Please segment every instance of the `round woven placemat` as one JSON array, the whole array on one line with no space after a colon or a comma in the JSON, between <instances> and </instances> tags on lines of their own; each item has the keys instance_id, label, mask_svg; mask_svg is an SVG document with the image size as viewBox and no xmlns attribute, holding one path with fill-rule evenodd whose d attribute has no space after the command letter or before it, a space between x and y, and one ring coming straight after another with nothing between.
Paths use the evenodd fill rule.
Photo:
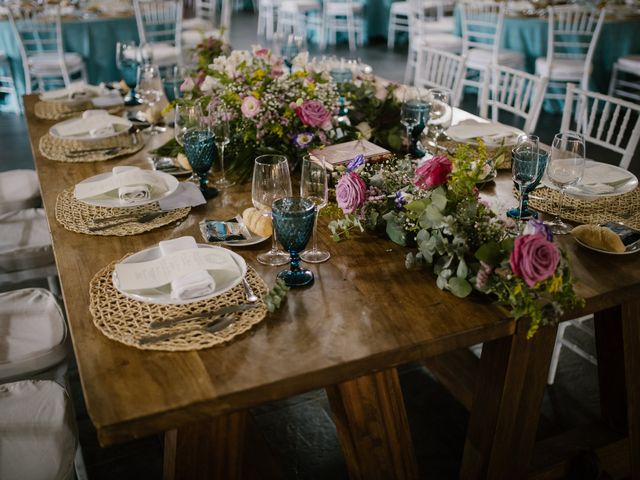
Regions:
<instances>
[{"instance_id":1,"label":"round woven placemat","mask_svg":"<svg viewBox=\"0 0 640 480\"><path fill-rule=\"evenodd\" d=\"M57 221L68 230L79 233L108 236L125 236L134 235L146 232L185 218L190 211L189 207L182 208L169 211L147 223L127 223L96 231L89 230L89 226L96 226L95 219L128 214L142 215L148 212L158 211L160 208L157 202L135 207L114 208L89 205L76 199L73 192L74 188L69 188L60 193L57 198L55 212Z\"/></svg>"},{"instance_id":2,"label":"round woven placemat","mask_svg":"<svg viewBox=\"0 0 640 480\"><path fill-rule=\"evenodd\" d=\"M55 161L75 163L84 162L95 162L108 160L122 156L136 153L144 147L144 142L139 137L137 143L132 143L132 135L126 131L120 134L106 139L87 141L55 138L48 133L41 137L39 143L39 148L42 154L47 158ZM90 150L115 148L120 147L114 153L107 150L100 150L86 153L80 156L69 156L70 152L81 150Z\"/></svg>"},{"instance_id":3,"label":"round woven placemat","mask_svg":"<svg viewBox=\"0 0 640 480\"><path fill-rule=\"evenodd\" d=\"M83 101L71 103L67 102L51 101L44 102L40 101L35 104L34 108L34 112L37 118L47 120L60 120L72 117L80 114L89 109L95 109L96 107L89 101ZM123 105L118 105L105 110L113 115L125 109Z\"/></svg>"},{"instance_id":4,"label":"round woven placemat","mask_svg":"<svg viewBox=\"0 0 640 480\"><path fill-rule=\"evenodd\" d=\"M633 191L618 196L598 198L589 201L566 195L563 202L562 217L573 222L591 224L605 223L610 221L621 222L635 229L640 229L640 187L636 187ZM555 215L561 196L561 192L546 187L542 187L529 194L529 206L536 210Z\"/></svg>"},{"instance_id":5,"label":"round woven placemat","mask_svg":"<svg viewBox=\"0 0 640 480\"><path fill-rule=\"evenodd\" d=\"M236 321L222 331L211 333L195 328L204 325L211 319L190 320L168 328L151 330L149 326L152 321L174 318L246 302L243 286L240 284L220 295L207 300L203 300L184 305L166 305L146 303L131 299L123 295L113 286L112 274L117 262L113 262L98 272L90 282L90 310L95 326L108 338L139 349L167 351L183 351L198 350L223 344L248 331L267 317L267 309L262 299L267 291L267 286L252 267L248 267L246 278L260 299L257 307L237 313ZM160 334L175 331L185 331L181 335L155 343L140 345L137 340L144 336Z\"/></svg>"}]
</instances>

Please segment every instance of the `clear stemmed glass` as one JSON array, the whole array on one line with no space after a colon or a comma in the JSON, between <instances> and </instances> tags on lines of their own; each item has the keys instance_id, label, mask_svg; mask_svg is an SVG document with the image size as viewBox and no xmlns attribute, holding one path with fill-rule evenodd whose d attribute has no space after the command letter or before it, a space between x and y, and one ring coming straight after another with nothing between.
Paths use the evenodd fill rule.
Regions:
<instances>
[{"instance_id":1,"label":"clear stemmed glass","mask_svg":"<svg viewBox=\"0 0 640 480\"><path fill-rule=\"evenodd\" d=\"M188 161L194 172L198 175L200 190L206 199L214 198L218 193L217 189L208 186L208 175L214 160L214 156L216 151L214 139L207 116L200 116L198 122L194 127L187 129L183 137L184 146Z\"/></svg>"},{"instance_id":2,"label":"clear stemmed glass","mask_svg":"<svg viewBox=\"0 0 640 480\"><path fill-rule=\"evenodd\" d=\"M317 222L320 210L327 205L328 199L328 183L326 167L324 157L309 155L303 157L300 190L301 197L309 198L316 204L316 214L314 223L312 249L303 251L300 255L302 260L309 263L320 263L326 261L330 258L330 252L317 249Z\"/></svg>"},{"instance_id":3,"label":"clear stemmed glass","mask_svg":"<svg viewBox=\"0 0 640 480\"><path fill-rule=\"evenodd\" d=\"M124 81L130 90L125 98L125 105L130 106L140 105L141 101L137 98L135 90L138 83L139 54L137 46L135 42L131 41L129 42L117 42L116 47L116 65Z\"/></svg>"},{"instance_id":4,"label":"clear stemmed glass","mask_svg":"<svg viewBox=\"0 0 640 480\"><path fill-rule=\"evenodd\" d=\"M199 125L202 114L202 110L199 104L191 105L186 105L176 104L174 111L174 137L178 144L184 147L184 135L190 128L194 128ZM199 177L194 171L188 181L199 184Z\"/></svg>"},{"instance_id":5,"label":"clear stemmed glass","mask_svg":"<svg viewBox=\"0 0 640 480\"><path fill-rule=\"evenodd\" d=\"M532 135L521 135L518 139L516 145L512 151L512 175L514 182L518 185L520 202L519 203L519 208L512 208L506 213L510 217L525 220L531 218L537 218L537 212L533 211L528 208L528 194L540 181L544 173L547 161L547 153L539 148L539 137Z\"/></svg>"},{"instance_id":6,"label":"clear stemmed glass","mask_svg":"<svg viewBox=\"0 0 640 480\"><path fill-rule=\"evenodd\" d=\"M409 153L420 158L426 154L420 143L420 137L425 126L425 122L429 114L429 105L426 101L418 88L412 87L406 87L404 92L401 110L401 123L405 126L410 144Z\"/></svg>"},{"instance_id":7,"label":"clear stemmed glass","mask_svg":"<svg viewBox=\"0 0 640 480\"><path fill-rule=\"evenodd\" d=\"M305 247L311 235L316 215L316 205L311 199L298 197L284 197L273 202L272 211L274 230L277 234L282 244L290 253L290 269L279 272L277 277L283 280L288 287L297 287L307 285L313 282L314 276L312 272L306 269L300 268L300 257L298 253Z\"/></svg>"},{"instance_id":8,"label":"clear stemmed glass","mask_svg":"<svg viewBox=\"0 0 640 480\"><path fill-rule=\"evenodd\" d=\"M229 119L230 113L224 110L216 110L211 116L212 127L215 140L220 153L221 177L214 184L219 188L226 188L235 184L226 178L225 173L225 166L224 159L225 147L229 144L231 139Z\"/></svg>"},{"instance_id":9,"label":"clear stemmed glass","mask_svg":"<svg viewBox=\"0 0 640 480\"><path fill-rule=\"evenodd\" d=\"M427 97L427 101L430 105L428 122L430 134L432 137L433 145L436 155L438 148L438 138L451 126L453 111L451 104L451 92L446 89L434 89L429 90Z\"/></svg>"},{"instance_id":10,"label":"clear stemmed glass","mask_svg":"<svg viewBox=\"0 0 640 480\"><path fill-rule=\"evenodd\" d=\"M159 117L160 117L159 104L164 95L164 88L158 67L152 64L145 64L140 66L138 86L139 92L144 104L147 106L148 118L152 126L148 130L149 133L154 134L164 132L165 128L159 128L156 124Z\"/></svg>"},{"instance_id":11,"label":"clear stemmed glass","mask_svg":"<svg viewBox=\"0 0 640 480\"><path fill-rule=\"evenodd\" d=\"M281 155L273 155L262 155L256 158L254 164L252 187L252 201L254 206L262 215L272 217L272 205L274 201L280 198L292 196L291 181L287 158ZM257 255L257 260L263 264L273 266L283 265L289 262L289 255L278 248L275 228L273 228L272 245L270 251Z\"/></svg>"},{"instance_id":12,"label":"clear stemmed glass","mask_svg":"<svg viewBox=\"0 0 640 480\"><path fill-rule=\"evenodd\" d=\"M581 134L564 132L556 134L553 140L546 172L550 181L561 190L561 195L556 216L552 221L548 223L554 234L565 234L569 232L570 228L561 218L566 188L579 182L583 175L585 164L585 143L584 138Z\"/></svg>"}]
</instances>

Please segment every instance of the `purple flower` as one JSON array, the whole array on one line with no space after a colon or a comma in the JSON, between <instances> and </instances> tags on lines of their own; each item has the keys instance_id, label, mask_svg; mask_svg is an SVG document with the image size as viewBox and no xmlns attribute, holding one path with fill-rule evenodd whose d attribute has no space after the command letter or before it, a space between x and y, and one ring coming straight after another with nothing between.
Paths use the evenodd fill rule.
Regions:
<instances>
[{"instance_id":1,"label":"purple flower","mask_svg":"<svg viewBox=\"0 0 640 480\"><path fill-rule=\"evenodd\" d=\"M364 203L366 196L366 185L362 178L355 172L347 172L341 177L336 186L336 197L338 205L345 214L353 213Z\"/></svg>"},{"instance_id":2,"label":"purple flower","mask_svg":"<svg viewBox=\"0 0 640 480\"><path fill-rule=\"evenodd\" d=\"M260 110L261 103L258 99L250 95L243 98L241 107L241 111L245 117L250 118L255 116Z\"/></svg>"},{"instance_id":3,"label":"purple flower","mask_svg":"<svg viewBox=\"0 0 640 480\"><path fill-rule=\"evenodd\" d=\"M553 241L553 234L551 230L543 221L535 219L530 219L527 223L523 231L523 235L530 235L538 233L542 234L548 241Z\"/></svg>"},{"instance_id":4,"label":"purple flower","mask_svg":"<svg viewBox=\"0 0 640 480\"><path fill-rule=\"evenodd\" d=\"M297 148L302 149L306 147L313 141L314 137L313 133L309 132L302 132L293 136L293 141Z\"/></svg>"},{"instance_id":5,"label":"purple flower","mask_svg":"<svg viewBox=\"0 0 640 480\"><path fill-rule=\"evenodd\" d=\"M319 100L308 100L308 99L295 109L296 113L304 125L316 127L320 127L327 123L331 118L331 114Z\"/></svg>"},{"instance_id":6,"label":"purple flower","mask_svg":"<svg viewBox=\"0 0 640 480\"><path fill-rule=\"evenodd\" d=\"M411 195L401 190L397 192L396 192L394 200L395 205L397 209L402 210L404 207L408 202L411 197Z\"/></svg>"},{"instance_id":7,"label":"purple flower","mask_svg":"<svg viewBox=\"0 0 640 480\"><path fill-rule=\"evenodd\" d=\"M347 167L347 171L354 171L360 167L360 166L364 165L366 161L364 156L361 154L359 154L348 163Z\"/></svg>"},{"instance_id":8,"label":"purple flower","mask_svg":"<svg viewBox=\"0 0 640 480\"><path fill-rule=\"evenodd\" d=\"M554 274L560 260L560 253L556 245L551 242L541 233L536 233L528 235L523 235L516 238L513 250L510 257L510 264L514 274L524 279L525 283L532 288L539 282L546 280Z\"/></svg>"}]
</instances>

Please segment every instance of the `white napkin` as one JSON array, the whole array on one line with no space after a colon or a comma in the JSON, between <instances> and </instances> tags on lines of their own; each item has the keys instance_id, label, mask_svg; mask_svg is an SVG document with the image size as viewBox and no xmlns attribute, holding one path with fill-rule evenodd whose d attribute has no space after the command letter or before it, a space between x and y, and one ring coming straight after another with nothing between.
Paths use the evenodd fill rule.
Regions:
<instances>
[{"instance_id":1,"label":"white napkin","mask_svg":"<svg viewBox=\"0 0 640 480\"><path fill-rule=\"evenodd\" d=\"M109 108L124 105L124 101L122 97L119 92L115 91L110 91L105 94L96 97L91 99L92 104L97 108Z\"/></svg>"},{"instance_id":2,"label":"white napkin","mask_svg":"<svg viewBox=\"0 0 640 480\"><path fill-rule=\"evenodd\" d=\"M466 120L458 124L449 128L447 134L453 138L463 140L470 140L478 137L483 139L487 143L496 145L512 138L516 138L523 132L514 127L498 123L482 123L471 120Z\"/></svg>"},{"instance_id":3,"label":"white napkin","mask_svg":"<svg viewBox=\"0 0 640 480\"><path fill-rule=\"evenodd\" d=\"M621 169L603 163L592 161L588 161L585 166L583 177L579 189L585 192L595 194L604 194L614 192L617 185L626 181L631 177L629 173Z\"/></svg>"},{"instance_id":4,"label":"white napkin","mask_svg":"<svg viewBox=\"0 0 640 480\"><path fill-rule=\"evenodd\" d=\"M167 197L160 199L158 203L161 210L166 211L172 210L180 208L191 207L206 204L206 200L198 187L194 184L190 182L181 182L175 192Z\"/></svg>"},{"instance_id":5,"label":"white napkin","mask_svg":"<svg viewBox=\"0 0 640 480\"><path fill-rule=\"evenodd\" d=\"M213 277L205 270L199 270L187 274L172 281L171 284L171 298L181 300L200 297L213 293L216 285ZM171 240L158 242L161 254L165 256L171 253L183 250L198 248L195 239L189 236L186 236Z\"/></svg>"},{"instance_id":6,"label":"white napkin","mask_svg":"<svg viewBox=\"0 0 640 480\"><path fill-rule=\"evenodd\" d=\"M118 196L121 203L126 204L136 203L142 201L148 200L151 195L151 187L147 184L140 184L136 185L126 185L118 187ZM115 176L136 170L141 170L137 167L133 166L117 166L112 169L112 175Z\"/></svg>"},{"instance_id":7,"label":"white napkin","mask_svg":"<svg viewBox=\"0 0 640 480\"><path fill-rule=\"evenodd\" d=\"M116 132L116 130L123 131L127 129L131 126L131 122L121 117L111 115L107 112L103 110L88 110L83 113L82 118L72 121L65 122L58 124L53 127L58 135L62 137L71 137L89 134L92 137L102 137Z\"/></svg>"},{"instance_id":8,"label":"white napkin","mask_svg":"<svg viewBox=\"0 0 640 480\"><path fill-rule=\"evenodd\" d=\"M102 92L101 88L97 86L89 85L82 81L72 83L67 87L65 88L47 91L40 94L40 99L44 101L64 100L73 99L73 98L83 94L88 97L98 95Z\"/></svg>"}]
</instances>

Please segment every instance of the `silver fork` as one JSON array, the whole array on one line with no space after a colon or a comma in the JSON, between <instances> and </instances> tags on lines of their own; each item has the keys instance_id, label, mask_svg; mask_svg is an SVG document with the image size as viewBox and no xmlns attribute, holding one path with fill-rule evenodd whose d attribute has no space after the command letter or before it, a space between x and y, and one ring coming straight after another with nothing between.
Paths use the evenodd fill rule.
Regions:
<instances>
[{"instance_id":1,"label":"silver fork","mask_svg":"<svg viewBox=\"0 0 640 480\"><path fill-rule=\"evenodd\" d=\"M181 330L154 335L143 336L137 339L140 345L145 345L152 344L171 339L176 337L182 335L196 331L204 331L210 333L214 333L225 329L233 324L237 319L237 315L234 313L228 314L213 320L204 325Z\"/></svg>"}]
</instances>

